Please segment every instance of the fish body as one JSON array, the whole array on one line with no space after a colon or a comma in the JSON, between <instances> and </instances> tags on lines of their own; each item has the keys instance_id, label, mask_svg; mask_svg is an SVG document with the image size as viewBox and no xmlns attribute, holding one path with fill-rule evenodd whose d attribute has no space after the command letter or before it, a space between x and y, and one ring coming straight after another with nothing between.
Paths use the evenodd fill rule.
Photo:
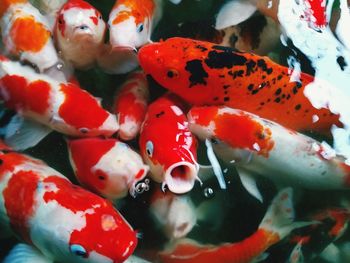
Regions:
<instances>
[{"instance_id":1,"label":"fish body","mask_svg":"<svg viewBox=\"0 0 350 263\"><path fill-rule=\"evenodd\" d=\"M149 169L149 167L143 163L141 156L126 144L115 139L87 138L82 139L69 140L68 145L70 160L78 181L89 189L109 199L113 200L127 196L128 191L134 195L136 183L145 177Z\"/></svg>"},{"instance_id":2,"label":"fish body","mask_svg":"<svg viewBox=\"0 0 350 263\"><path fill-rule=\"evenodd\" d=\"M44 125L44 126L62 133L73 136L89 137L96 136L110 136L118 130L118 124L115 116L102 108L98 100L75 84L71 83L62 83L54 80L42 74L37 74L29 67L20 65L20 63L11 61L3 57L0 63L0 94L5 103L5 106L18 112L20 116ZM30 132L35 134L35 131Z\"/></svg>"},{"instance_id":3,"label":"fish body","mask_svg":"<svg viewBox=\"0 0 350 263\"><path fill-rule=\"evenodd\" d=\"M93 66L101 49L102 48L105 34L106 26L99 11L87 2L82 0L68 0L58 12L54 31L56 44L64 60L72 64L75 68L82 69L86 69Z\"/></svg>"},{"instance_id":4,"label":"fish body","mask_svg":"<svg viewBox=\"0 0 350 263\"><path fill-rule=\"evenodd\" d=\"M207 42L181 38L171 38L163 42L150 44L141 48L139 52L140 64L146 74L150 74L160 85L183 98L186 102L196 105L224 105L253 113L276 122L289 128L299 131L311 130L326 134L330 134L330 127L334 124L339 124L338 116L324 108L316 109L304 94L305 87L313 81L313 77L296 70L292 70L274 63L268 58L246 53L237 52L230 48L220 46ZM318 117L318 121L313 121L314 116Z\"/></svg>"},{"instance_id":5,"label":"fish body","mask_svg":"<svg viewBox=\"0 0 350 263\"><path fill-rule=\"evenodd\" d=\"M146 162L150 167L151 176L156 181L168 186L169 190L175 193L184 193L189 191L193 188L194 184L197 179L198 167L196 160L196 156L197 142L195 138L188 129L188 122L185 115L178 105L178 98L168 95L158 99L149 105L145 119L140 134L139 143L141 154Z\"/></svg>"},{"instance_id":6,"label":"fish body","mask_svg":"<svg viewBox=\"0 0 350 263\"><path fill-rule=\"evenodd\" d=\"M52 39L52 35L49 24L45 17L34 7L27 0L5 0L0 2L0 24L2 41L4 42L5 52L17 57L23 61L28 61L33 64L42 72L46 69L52 67L59 62L57 54Z\"/></svg>"},{"instance_id":7,"label":"fish body","mask_svg":"<svg viewBox=\"0 0 350 263\"><path fill-rule=\"evenodd\" d=\"M195 107L188 113L189 125L191 131L202 139L206 139L213 140L213 147L215 152L224 160L228 163L234 163L237 168L266 176L276 183L291 185L312 189L342 189L349 188L350 170L350 166L346 165L344 158L336 155L334 151L325 143L321 143L309 137L288 129L275 123L257 116L250 113L222 106L210 106L206 107Z\"/></svg>"},{"instance_id":8,"label":"fish body","mask_svg":"<svg viewBox=\"0 0 350 263\"><path fill-rule=\"evenodd\" d=\"M160 262L171 263L189 262L194 263L198 262L205 263L209 262L234 263L245 263L252 262L255 260L267 249L278 242L290 233L295 228L302 226L302 223L293 223L294 213L291 198L291 189L283 189L275 198L270 206L256 232L242 241L235 243L227 243L219 246L209 245L202 245L192 240L187 239L179 241L172 247L160 253Z\"/></svg>"},{"instance_id":9,"label":"fish body","mask_svg":"<svg viewBox=\"0 0 350 263\"><path fill-rule=\"evenodd\" d=\"M119 90L114 102L114 114L118 116L119 124L120 128L118 133L119 137L123 140L129 140L133 139L138 135L145 117L149 100L149 96L148 83L146 76L140 70L129 75L126 81L122 85Z\"/></svg>"},{"instance_id":10,"label":"fish body","mask_svg":"<svg viewBox=\"0 0 350 263\"><path fill-rule=\"evenodd\" d=\"M1 161L0 174L0 220L1 229L9 229L21 239L39 250L41 254L53 261L68 262L122 262L131 255L137 244L136 233L125 220L114 208L110 202L73 184L61 174L48 166L42 161L12 151L2 144L0 156Z\"/></svg>"}]
</instances>

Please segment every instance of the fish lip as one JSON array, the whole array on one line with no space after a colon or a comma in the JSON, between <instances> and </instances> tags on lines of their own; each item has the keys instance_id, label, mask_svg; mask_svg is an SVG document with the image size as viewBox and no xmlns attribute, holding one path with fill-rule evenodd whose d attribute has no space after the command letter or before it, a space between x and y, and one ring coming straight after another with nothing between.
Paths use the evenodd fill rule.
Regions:
<instances>
[{"instance_id":1,"label":"fish lip","mask_svg":"<svg viewBox=\"0 0 350 263\"><path fill-rule=\"evenodd\" d=\"M75 34L76 33L80 35L89 35L93 36L94 35L93 31L88 25L84 24L77 26L75 26L73 30ZM82 32L79 32L80 31Z\"/></svg>"},{"instance_id":2,"label":"fish lip","mask_svg":"<svg viewBox=\"0 0 350 263\"><path fill-rule=\"evenodd\" d=\"M164 177L164 184L167 185L170 191L176 194L181 194L189 192L193 187L196 180L199 180L198 175L198 166L193 163L184 161L183 161L172 164L166 171ZM175 169L181 167L183 168L180 168L185 170L184 178L173 178L175 177L171 174Z\"/></svg>"},{"instance_id":3,"label":"fish lip","mask_svg":"<svg viewBox=\"0 0 350 263\"><path fill-rule=\"evenodd\" d=\"M128 46L115 46L114 45L113 50L118 51L132 51L137 54L138 53L138 49L136 47Z\"/></svg>"}]
</instances>

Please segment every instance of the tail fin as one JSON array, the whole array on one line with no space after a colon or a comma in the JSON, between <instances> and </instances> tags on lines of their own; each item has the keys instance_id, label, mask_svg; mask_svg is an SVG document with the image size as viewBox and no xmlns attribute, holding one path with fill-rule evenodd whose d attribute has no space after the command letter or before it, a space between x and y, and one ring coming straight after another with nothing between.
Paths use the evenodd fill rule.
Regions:
<instances>
[{"instance_id":1,"label":"tail fin","mask_svg":"<svg viewBox=\"0 0 350 263\"><path fill-rule=\"evenodd\" d=\"M310 224L310 222L294 222L294 211L292 201L292 188L286 188L281 190L273 200L264 217L259 227L261 229L267 230L267 231L275 233L282 239L290 233L293 229L305 226Z\"/></svg>"}]
</instances>

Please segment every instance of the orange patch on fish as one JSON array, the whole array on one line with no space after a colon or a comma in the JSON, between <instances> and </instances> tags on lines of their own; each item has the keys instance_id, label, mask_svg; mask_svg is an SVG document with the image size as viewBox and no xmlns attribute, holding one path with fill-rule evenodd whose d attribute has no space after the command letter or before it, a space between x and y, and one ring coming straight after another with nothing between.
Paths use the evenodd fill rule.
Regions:
<instances>
[{"instance_id":1,"label":"orange patch on fish","mask_svg":"<svg viewBox=\"0 0 350 263\"><path fill-rule=\"evenodd\" d=\"M4 16L3 15L11 5L17 4L26 3L29 1L27 0L1 0L0 3L0 17Z\"/></svg>"},{"instance_id":2,"label":"orange patch on fish","mask_svg":"<svg viewBox=\"0 0 350 263\"><path fill-rule=\"evenodd\" d=\"M274 143L271 139L271 130L265 127L258 122L254 120L250 117L244 114L238 115L224 113L217 116L215 120L215 132L221 140L225 141L233 147L243 148L247 148L251 150L256 151L261 155L268 157L269 151L274 147Z\"/></svg>"},{"instance_id":3,"label":"orange patch on fish","mask_svg":"<svg viewBox=\"0 0 350 263\"><path fill-rule=\"evenodd\" d=\"M122 22L128 19L129 19L130 15L131 17L131 12L129 11L121 11L112 22L114 25Z\"/></svg>"},{"instance_id":4,"label":"orange patch on fish","mask_svg":"<svg viewBox=\"0 0 350 263\"><path fill-rule=\"evenodd\" d=\"M153 14L155 10L155 4L153 0L146 0L142 1L136 0L120 0L118 1L117 1L114 7L115 9L118 5L119 6L123 5L129 9L131 11L121 11L122 17L123 18L119 18L119 13L118 15L113 22L113 24L116 24L121 22L129 18L130 15L135 18L135 21L136 25L143 22L147 17L151 17ZM128 14L128 17L126 17L126 14Z\"/></svg>"},{"instance_id":5,"label":"orange patch on fish","mask_svg":"<svg viewBox=\"0 0 350 263\"><path fill-rule=\"evenodd\" d=\"M51 35L50 31L42 24L37 22L32 16L27 16L29 17L17 18L13 24L10 31L10 35L14 43L16 52L25 52L23 51L32 52L38 52L43 49L43 48L50 39Z\"/></svg>"}]
</instances>

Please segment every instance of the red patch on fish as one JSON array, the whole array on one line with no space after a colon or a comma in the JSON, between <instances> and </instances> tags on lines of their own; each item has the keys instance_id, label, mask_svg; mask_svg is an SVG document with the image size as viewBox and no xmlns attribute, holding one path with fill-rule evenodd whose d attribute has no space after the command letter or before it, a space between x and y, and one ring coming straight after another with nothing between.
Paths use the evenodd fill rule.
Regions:
<instances>
[{"instance_id":1,"label":"red patch on fish","mask_svg":"<svg viewBox=\"0 0 350 263\"><path fill-rule=\"evenodd\" d=\"M100 127L108 117L109 115L98 103L96 99L87 92L81 89L77 86L71 83L66 84L61 84L60 87L61 92L65 95L65 99L59 109L59 114L62 119L68 124L76 128L82 128L95 129Z\"/></svg>"},{"instance_id":2,"label":"red patch on fish","mask_svg":"<svg viewBox=\"0 0 350 263\"><path fill-rule=\"evenodd\" d=\"M94 9L94 7L87 2L86 1L78 0L69 0L62 8L62 10L67 10L71 8L75 8L88 9Z\"/></svg>"},{"instance_id":3,"label":"red patch on fish","mask_svg":"<svg viewBox=\"0 0 350 263\"><path fill-rule=\"evenodd\" d=\"M17 18L13 24L9 33L12 39L14 46L16 52L38 52L42 50L46 44L50 39L51 35L50 31L42 24L36 21L31 15L27 17Z\"/></svg>"},{"instance_id":4,"label":"red patch on fish","mask_svg":"<svg viewBox=\"0 0 350 263\"><path fill-rule=\"evenodd\" d=\"M31 243L28 221L34 213L35 204L36 206L35 196L39 181L39 176L32 171L20 171L14 174L13 174L3 192L5 208L11 224L12 228L27 242Z\"/></svg>"},{"instance_id":5,"label":"red patch on fish","mask_svg":"<svg viewBox=\"0 0 350 263\"><path fill-rule=\"evenodd\" d=\"M105 154L113 148L117 141L112 139L105 140L96 138L88 138L84 139L72 140L68 142L68 146L70 151L72 160L76 169L76 174L78 178L79 182L86 186L93 187L93 191L99 192L106 187L106 182L108 175L99 170L95 171L91 170L99 161Z\"/></svg>"},{"instance_id":6,"label":"red patch on fish","mask_svg":"<svg viewBox=\"0 0 350 263\"><path fill-rule=\"evenodd\" d=\"M313 24L314 26L319 28L324 27L327 25L326 12L326 0L308 0L304 2L307 6L307 4L311 7L307 10L305 10L305 15L309 22Z\"/></svg>"},{"instance_id":7,"label":"red patch on fish","mask_svg":"<svg viewBox=\"0 0 350 263\"><path fill-rule=\"evenodd\" d=\"M152 17L155 10L155 4L153 0L145 0L141 1L137 0L118 0L120 1L116 1L116 3L113 9L119 6L123 5L128 8L129 8L129 10L121 11L116 17L113 21L112 24L117 24L122 22L126 20L131 16L134 17L136 26L137 25L143 22L148 18Z\"/></svg>"},{"instance_id":8,"label":"red patch on fish","mask_svg":"<svg viewBox=\"0 0 350 263\"><path fill-rule=\"evenodd\" d=\"M0 181L2 180L3 176L5 176L7 172L13 172L16 167L17 166L29 160L23 155L12 152L9 153L0 155L1 164L0 167ZM0 150L8 150L8 148L3 148Z\"/></svg>"},{"instance_id":9,"label":"red patch on fish","mask_svg":"<svg viewBox=\"0 0 350 263\"><path fill-rule=\"evenodd\" d=\"M2 94L7 94L2 96L6 103L6 106L12 109L21 110L27 110L32 111L39 114L44 114L49 107L49 99L51 87L50 84L42 80L35 81L28 84L26 79L23 77L15 75L5 75L0 81L0 88L3 89Z\"/></svg>"},{"instance_id":10,"label":"red patch on fish","mask_svg":"<svg viewBox=\"0 0 350 263\"><path fill-rule=\"evenodd\" d=\"M3 15L11 5L19 4L23 3L27 3L29 1L27 0L1 0L0 3L0 17L4 16Z\"/></svg>"},{"instance_id":11,"label":"red patch on fish","mask_svg":"<svg viewBox=\"0 0 350 263\"><path fill-rule=\"evenodd\" d=\"M75 213L80 212L85 212L86 223L85 227L80 230L76 230L71 233L69 244L78 244L84 247L88 252L95 251L117 262L123 262L129 255L133 253L137 243L136 234L109 202L96 195L70 183L69 181L59 177L52 176L45 179L43 183L52 183L58 188L51 191L47 191L44 195L44 201L49 202L54 201L63 207ZM100 241L98 244L94 241L97 235ZM117 244L116 240L121 240Z\"/></svg>"}]
</instances>

